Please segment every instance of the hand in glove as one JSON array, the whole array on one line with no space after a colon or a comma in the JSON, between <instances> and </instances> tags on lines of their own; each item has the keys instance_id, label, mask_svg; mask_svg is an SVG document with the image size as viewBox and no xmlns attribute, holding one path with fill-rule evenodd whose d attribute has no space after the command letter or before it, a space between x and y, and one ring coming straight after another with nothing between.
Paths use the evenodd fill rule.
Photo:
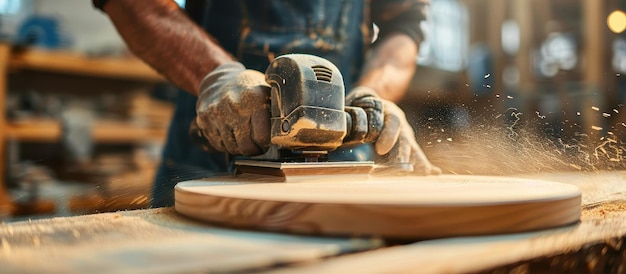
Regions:
<instances>
[{"instance_id":1,"label":"hand in glove","mask_svg":"<svg viewBox=\"0 0 626 274\"><path fill-rule=\"evenodd\" d=\"M368 124L384 122L383 128L375 142L375 151L380 157L378 163L384 165L391 166L401 166L405 170L427 175L436 174L441 174L441 169L433 165L427 158L417 143L412 127L409 124L404 113L397 105L390 101L380 98L375 91L367 87L356 87L346 98L346 105L350 106L361 107L367 112ZM372 104L376 100L382 102L382 104Z\"/></svg>"},{"instance_id":2,"label":"hand in glove","mask_svg":"<svg viewBox=\"0 0 626 274\"><path fill-rule=\"evenodd\" d=\"M265 79L264 74L258 71L248 70L240 63L233 62L219 66L204 78L200 85L198 99L196 107L197 114L196 121L197 130L213 149L235 155L255 155L262 154L268 147L270 143L270 111L269 107L270 93L270 88ZM204 150L212 150L208 146Z\"/></svg>"}]
</instances>

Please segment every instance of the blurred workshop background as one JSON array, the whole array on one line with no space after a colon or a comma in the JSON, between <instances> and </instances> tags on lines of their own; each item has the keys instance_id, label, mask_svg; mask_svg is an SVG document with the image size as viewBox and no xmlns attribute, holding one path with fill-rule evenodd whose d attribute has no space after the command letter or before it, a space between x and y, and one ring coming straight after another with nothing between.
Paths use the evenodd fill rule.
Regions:
<instances>
[{"instance_id":1,"label":"blurred workshop background","mask_svg":"<svg viewBox=\"0 0 626 274\"><path fill-rule=\"evenodd\" d=\"M522 155L518 145L532 146L536 150L553 150L540 164L531 166L534 170L566 168L587 169L602 157L621 168L623 135L626 130L626 75L626 26L626 1L589 0L432 0L429 21L423 25L427 37L420 50L419 69L405 99L400 103L415 128L419 142L433 161L449 173L504 174L525 171L495 155L505 149L524 165L537 154ZM0 220L13 220L38 216L62 216L148 207L150 199L150 188L157 166L177 91L160 76L130 54L106 16L93 8L89 0L0 0L0 114ZM526 136L536 136L545 141L529 140ZM579 162L562 160L572 155ZM186 1L176 1L183 7ZM580 152L589 147L591 152Z\"/></svg>"}]
</instances>

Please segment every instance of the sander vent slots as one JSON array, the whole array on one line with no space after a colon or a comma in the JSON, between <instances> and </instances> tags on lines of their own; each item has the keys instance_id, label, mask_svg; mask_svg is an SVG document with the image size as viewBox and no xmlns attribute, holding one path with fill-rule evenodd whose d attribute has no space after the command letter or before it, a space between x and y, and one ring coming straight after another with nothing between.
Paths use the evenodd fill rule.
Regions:
<instances>
[{"instance_id":1,"label":"sander vent slots","mask_svg":"<svg viewBox=\"0 0 626 274\"><path fill-rule=\"evenodd\" d=\"M315 74L317 80L320 81L331 82L332 76L332 71L331 69L321 65L314 65L316 66L312 66L312 68Z\"/></svg>"}]
</instances>

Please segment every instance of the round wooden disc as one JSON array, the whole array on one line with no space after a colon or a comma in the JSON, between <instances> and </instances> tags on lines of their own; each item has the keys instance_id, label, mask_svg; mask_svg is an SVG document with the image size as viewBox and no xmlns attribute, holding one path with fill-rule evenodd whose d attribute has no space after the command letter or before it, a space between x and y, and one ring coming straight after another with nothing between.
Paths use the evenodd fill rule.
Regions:
<instances>
[{"instance_id":1,"label":"round wooden disc","mask_svg":"<svg viewBox=\"0 0 626 274\"><path fill-rule=\"evenodd\" d=\"M278 182L276 178L224 177L182 182L175 187L175 209L180 213L192 218L230 226L309 234L362 236L363 235L396 238L427 238L520 232L559 226L576 222L580 217L581 193L576 186L553 182L527 179L480 176L443 175L437 176L380 177L326 176L290 178L287 182Z\"/></svg>"}]
</instances>

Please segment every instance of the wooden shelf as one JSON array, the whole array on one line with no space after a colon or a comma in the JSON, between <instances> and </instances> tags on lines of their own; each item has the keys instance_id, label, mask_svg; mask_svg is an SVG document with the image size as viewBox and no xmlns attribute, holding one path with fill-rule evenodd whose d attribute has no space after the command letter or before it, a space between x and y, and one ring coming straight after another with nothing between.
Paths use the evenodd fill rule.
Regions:
<instances>
[{"instance_id":1,"label":"wooden shelf","mask_svg":"<svg viewBox=\"0 0 626 274\"><path fill-rule=\"evenodd\" d=\"M149 141L162 142L165 140L166 132L166 128L154 128L142 127L128 122L110 121L97 121L93 127L92 135L96 143L120 143L145 142ZM7 122L5 137L9 139L16 139L22 141L53 142L59 141L62 135L61 124L57 121L49 119L34 119L16 122Z\"/></svg>"},{"instance_id":2,"label":"wooden shelf","mask_svg":"<svg viewBox=\"0 0 626 274\"><path fill-rule=\"evenodd\" d=\"M28 50L12 53L7 66L12 70L27 69L90 76L156 82L166 82L165 78L159 74L150 67L138 59L130 57L126 58L120 57L116 58L110 57L90 57L75 53L60 51L50 51L38 49L28 49Z\"/></svg>"},{"instance_id":3,"label":"wooden shelf","mask_svg":"<svg viewBox=\"0 0 626 274\"><path fill-rule=\"evenodd\" d=\"M67 86L78 90L85 86L93 86L90 82L109 84L113 86L120 83L129 90L137 84L152 86L157 83L166 83L166 79L140 60L133 57L92 57L65 51L55 51L39 49L16 50L9 44L0 42L0 113L4 117L0 117L0 155L5 155L5 140L45 142L59 142L63 134L61 124L58 120L48 119L33 119L14 121L5 120L6 99L10 77L17 79L16 83L29 84L42 86L51 90L63 90ZM153 127L131 122L104 120L96 120L92 128L92 136L95 143L127 144L153 142L164 142L167 130L165 126ZM17 213L20 209L13 202L5 187L4 181L5 169L5 159L0 157L0 220L3 216ZM11 72L22 72L20 71L36 72L27 74L11 76ZM45 81L58 76L63 76L57 81ZM107 89L100 86L96 86L101 90ZM31 74L40 78L30 78ZM77 78L75 82L68 79Z\"/></svg>"}]
</instances>

